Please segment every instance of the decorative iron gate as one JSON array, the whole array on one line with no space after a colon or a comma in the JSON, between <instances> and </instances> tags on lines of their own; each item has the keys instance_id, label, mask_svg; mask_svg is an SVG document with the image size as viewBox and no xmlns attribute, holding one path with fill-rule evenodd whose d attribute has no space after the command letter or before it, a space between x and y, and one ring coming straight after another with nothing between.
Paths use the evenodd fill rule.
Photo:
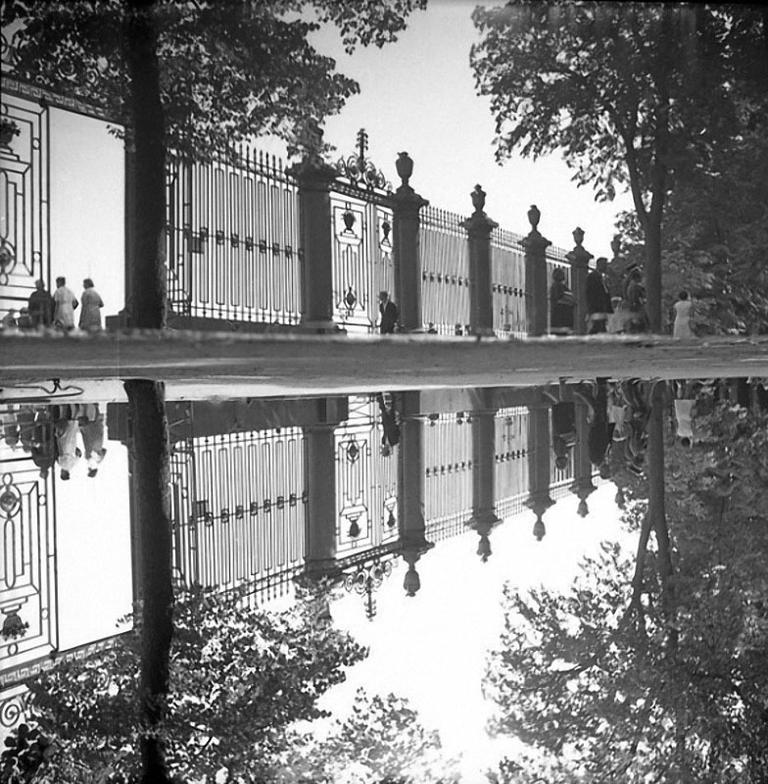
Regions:
<instances>
[{"instance_id":1,"label":"decorative iron gate","mask_svg":"<svg viewBox=\"0 0 768 784\"><path fill-rule=\"evenodd\" d=\"M492 282L493 326L497 336L507 336L524 337L527 333L525 291L525 266L524 251L521 244L522 236L497 227L491 234L492 264L491 276Z\"/></svg>"},{"instance_id":2,"label":"decorative iron gate","mask_svg":"<svg viewBox=\"0 0 768 784\"><path fill-rule=\"evenodd\" d=\"M184 585L215 586L224 590L247 583L258 596L271 597L284 592L293 577L303 569L307 494L305 488L302 428L289 427L190 439L176 443L171 460L171 473L174 543L174 564L176 575Z\"/></svg>"},{"instance_id":3,"label":"decorative iron gate","mask_svg":"<svg viewBox=\"0 0 768 784\"><path fill-rule=\"evenodd\" d=\"M367 157L368 136L363 128L357 134L358 149L356 154L339 160L336 166L340 176L333 184L331 194L332 234L332 274L333 318L335 322L349 331L374 332L379 318L377 294L381 291L394 292L394 265L392 253L392 236L393 214L389 204L391 187L383 175Z\"/></svg>"},{"instance_id":4,"label":"decorative iron gate","mask_svg":"<svg viewBox=\"0 0 768 784\"><path fill-rule=\"evenodd\" d=\"M397 520L397 457L394 451L387 455L382 454L376 401L367 396L350 396L348 420L335 429L336 495L338 510L336 535L338 559L342 559L355 552L370 550L381 545L395 542L399 535Z\"/></svg>"},{"instance_id":5,"label":"decorative iron gate","mask_svg":"<svg viewBox=\"0 0 768 784\"><path fill-rule=\"evenodd\" d=\"M24 308L37 280L42 278L50 290L49 227L49 114L45 106L4 92L2 99L2 115L3 125L0 142L0 314Z\"/></svg>"}]
</instances>

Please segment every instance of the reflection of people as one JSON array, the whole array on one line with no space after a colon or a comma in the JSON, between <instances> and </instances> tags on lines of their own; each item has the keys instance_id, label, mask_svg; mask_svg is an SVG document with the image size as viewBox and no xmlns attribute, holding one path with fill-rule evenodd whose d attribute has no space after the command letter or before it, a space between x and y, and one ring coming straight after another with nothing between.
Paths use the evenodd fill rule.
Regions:
<instances>
[{"instance_id":1,"label":"reflection of people","mask_svg":"<svg viewBox=\"0 0 768 784\"><path fill-rule=\"evenodd\" d=\"M567 335L573 332L575 297L566 282L565 271L560 267L556 267L552 273L552 282L549 293L551 310L550 321L550 330L553 335Z\"/></svg>"},{"instance_id":2,"label":"reflection of people","mask_svg":"<svg viewBox=\"0 0 768 784\"><path fill-rule=\"evenodd\" d=\"M586 290L587 310L589 323L588 334L593 334L607 331L607 321L613 310L611 299L605 282L604 275L607 268L607 258L601 257L596 260L596 268L588 274L586 282Z\"/></svg>"},{"instance_id":3,"label":"reflection of people","mask_svg":"<svg viewBox=\"0 0 768 784\"><path fill-rule=\"evenodd\" d=\"M54 306L54 299L46 289L44 280L40 279L35 282L36 289L30 296L28 300L28 307L29 315L32 327L37 327L42 326L47 327L51 325L53 320Z\"/></svg>"},{"instance_id":4,"label":"reflection of people","mask_svg":"<svg viewBox=\"0 0 768 784\"><path fill-rule=\"evenodd\" d=\"M70 480L70 473L82 455L81 451L77 445L78 425L76 420L68 418L61 418L56 421L55 427L58 452L58 456L60 471L60 476L62 480Z\"/></svg>"},{"instance_id":5,"label":"reflection of people","mask_svg":"<svg viewBox=\"0 0 768 784\"><path fill-rule=\"evenodd\" d=\"M97 405L87 406L85 413L78 418L80 432L83 440L84 454L88 467L88 477L96 477L99 465L108 451L104 447L104 419Z\"/></svg>"},{"instance_id":6,"label":"reflection of people","mask_svg":"<svg viewBox=\"0 0 768 784\"><path fill-rule=\"evenodd\" d=\"M560 470L565 469L568 463L568 452L575 445L577 438L575 422L575 408L573 402L559 402L552 407L553 451L555 455L555 467Z\"/></svg>"},{"instance_id":7,"label":"reflection of people","mask_svg":"<svg viewBox=\"0 0 768 784\"><path fill-rule=\"evenodd\" d=\"M395 332L395 328L398 320L399 314L397 307L391 300L387 291L381 291L379 294L379 309L381 317L380 324L380 334L391 334Z\"/></svg>"},{"instance_id":8,"label":"reflection of people","mask_svg":"<svg viewBox=\"0 0 768 784\"><path fill-rule=\"evenodd\" d=\"M378 393L376 397L381 414L383 433L381 441L381 452L383 456L389 456L392 447L398 444L400 439L400 429L397 420L394 405L387 406L386 402L382 393Z\"/></svg>"},{"instance_id":9,"label":"reflection of people","mask_svg":"<svg viewBox=\"0 0 768 784\"><path fill-rule=\"evenodd\" d=\"M97 330L101 329L101 314L100 310L104 305L100 296L96 291L92 279L86 278L83 282L84 290L81 296L81 309L79 323L80 329L89 330Z\"/></svg>"},{"instance_id":10,"label":"reflection of people","mask_svg":"<svg viewBox=\"0 0 768 784\"><path fill-rule=\"evenodd\" d=\"M57 288L53 297L55 305L54 318L54 325L67 331L71 330L75 327L74 316L74 311L78 306L78 302L74 294L70 289L66 287L66 280L63 276L56 279Z\"/></svg>"},{"instance_id":11,"label":"reflection of people","mask_svg":"<svg viewBox=\"0 0 768 784\"><path fill-rule=\"evenodd\" d=\"M686 338L690 338L694 336L691 329L690 320L692 307L692 303L688 296L687 291L681 291L678 296L678 300L673 305L675 313L673 328L673 337L682 339Z\"/></svg>"}]
</instances>

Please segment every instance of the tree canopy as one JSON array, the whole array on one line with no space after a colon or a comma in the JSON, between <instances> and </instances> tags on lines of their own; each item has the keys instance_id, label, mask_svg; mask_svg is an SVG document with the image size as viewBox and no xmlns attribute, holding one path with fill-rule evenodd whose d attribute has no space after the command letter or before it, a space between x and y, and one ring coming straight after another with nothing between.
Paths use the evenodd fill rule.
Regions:
<instances>
[{"instance_id":1,"label":"tree canopy","mask_svg":"<svg viewBox=\"0 0 768 784\"><path fill-rule=\"evenodd\" d=\"M645 246L649 317L654 331L661 329L661 232L664 208L682 175L706 164L713 151L739 128L742 97L765 94L760 81L766 78L765 16L755 7L657 3L610 4L594 2L550 3L520 1L498 8L477 8L473 17L482 38L472 49L471 59L479 92L491 97L491 110L496 118L498 159L517 151L533 157L552 152L561 152L579 184L594 186L597 199L611 200L619 187L630 190Z\"/></svg>"},{"instance_id":2,"label":"tree canopy","mask_svg":"<svg viewBox=\"0 0 768 784\"><path fill-rule=\"evenodd\" d=\"M394 40L405 27L407 16L415 9L425 8L426 0L353 0L342 3L331 0L161 0L150 5L157 38L161 99L165 116L167 145L191 155L202 155L213 149L224 150L233 142L268 133L295 141L298 132L339 111L349 97L360 90L356 82L335 70L335 60L317 52L307 37L323 23L337 26L346 50L371 44L379 46ZM131 125L124 33L126 17L136 12L128 0L10 0L2 5L2 26L16 26L14 73L18 78L105 107L120 123Z\"/></svg>"},{"instance_id":3,"label":"tree canopy","mask_svg":"<svg viewBox=\"0 0 768 784\"><path fill-rule=\"evenodd\" d=\"M514 735L551 756L540 764L542 771L557 769L557 780L572 782L658 782L758 784L768 776L768 619L763 598L768 587L763 566L768 550L768 521L764 512L768 482L766 414L723 400L702 408L699 430L704 436L691 448L667 443L664 499L654 498L653 475L648 478L648 503L631 503L623 522L638 533L638 552L633 556L614 543L605 543L600 556L585 560L580 576L566 595L543 588L527 592L505 591L506 622L500 645L489 659L485 690L499 707L492 729ZM496 776L499 782L528 781L509 760ZM659 440L652 431L653 414L649 428L649 472Z\"/></svg>"}]
</instances>

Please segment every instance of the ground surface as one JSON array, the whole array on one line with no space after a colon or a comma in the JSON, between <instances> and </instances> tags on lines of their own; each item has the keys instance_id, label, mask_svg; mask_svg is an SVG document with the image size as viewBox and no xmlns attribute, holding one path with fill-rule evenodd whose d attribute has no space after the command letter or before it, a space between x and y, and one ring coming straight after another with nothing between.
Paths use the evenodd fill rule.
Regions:
<instances>
[{"instance_id":1,"label":"ground surface","mask_svg":"<svg viewBox=\"0 0 768 784\"><path fill-rule=\"evenodd\" d=\"M83 335L0 334L0 387L6 395L16 385L48 379L95 380L100 384L118 383L127 378L147 378L171 382L177 390L197 391L194 396L225 393L233 397L244 395L329 394L435 387L489 387L543 384L562 378L627 377L684 378L738 376L768 376L768 336L701 339L684 341L648 336L545 338L520 341L429 336L234 335L230 333L128 331Z\"/></svg>"}]
</instances>

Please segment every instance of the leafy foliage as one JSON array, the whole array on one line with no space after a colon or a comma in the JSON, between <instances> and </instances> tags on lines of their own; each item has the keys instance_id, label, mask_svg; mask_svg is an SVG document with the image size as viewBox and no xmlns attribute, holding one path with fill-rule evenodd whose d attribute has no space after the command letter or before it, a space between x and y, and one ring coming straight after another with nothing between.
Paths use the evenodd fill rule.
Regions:
<instances>
[{"instance_id":1,"label":"leafy foliage","mask_svg":"<svg viewBox=\"0 0 768 784\"><path fill-rule=\"evenodd\" d=\"M259 781L261 767L283 743L289 723L312 719L325 715L317 706L317 699L332 686L344 680L344 669L363 659L367 652L346 634L335 630L322 619L326 598L309 592L295 607L275 614L207 591L199 590L178 598L175 607L175 633L171 654L171 685L165 719L158 730L166 745L169 769L182 781L212 780L223 767L243 781ZM140 630L123 635L108 652L86 660L65 662L30 682L30 708L37 730L50 739L52 750L34 780L44 782L131 782L140 768L139 755L141 728L137 701L140 673Z\"/></svg>"},{"instance_id":2,"label":"leafy foliage","mask_svg":"<svg viewBox=\"0 0 768 784\"><path fill-rule=\"evenodd\" d=\"M350 96L360 91L356 82L336 72L334 59L319 54L308 41L308 35L325 22L338 26L345 48L350 52L358 45L382 45L396 39L412 10L425 7L426 0L351 0L342 4L333 0L203 0L191 3L180 0L159 0L152 7L158 34L161 92L167 131L166 145L189 155L203 156L209 151L226 149L231 143L268 132L293 141L309 127L316 127L324 117L338 112ZM15 74L22 79L103 106L120 122L129 125L127 75L122 38L125 19L132 12L126 0L11 0L3 4L2 25L22 24L17 39Z\"/></svg>"},{"instance_id":3,"label":"leafy foliage","mask_svg":"<svg viewBox=\"0 0 768 784\"><path fill-rule=\"evenodd\" d=\"M645 245L649 314L654 331L661 328L660 237L665 204L683 177L706 165L721 143L736 134L742 120L740 112L745 96L764 96L765 65L764 18L755 7L683 4L604 4L597 2L543 3L518 0L501 7L475 9L473 19L483 38L473 48L471 57L479 93L490 96L497 132L497 158L503 158L515 151L531 157L558 151L573 170L576 183L593 186L598 200L612 200L618 187L630 190Z\"/></svg>"},{"instance_id":4,"label":"leafy foliage","mask_svg":"<svg viewBox=\"0 0 768 784\"><path fill-rule=\"evenodd\" d=\"M458 780L456 761L444 758L437 732L427 731L420 723L418 715L405 700L392 694L384 696L367 694L363 689L358 689L350 714L343 719L336 719L327 736L305 735L295 739L272 779L276 784L363 784L452 784Z\"/></svg>"},{"instance_id":5,"label":"leafy foliage","mask_svg":"<svg viewBox=\"0 0 768 784\"><path fill-rule=\"evenodd\" d=\"M539 588L525 595L505 590L506 624L499 649L491 654L485 687L500 709L493 726L496 732L510 733L560 759L572 760L557 780L600 782L696 782L757 784L768 777L768 615L764 601L768 586L764 565L768 549L768 519L765 513L768 489L768 415L723 402L702 409L698 426L706 438L691 449L676 444L667 448L666 503L669 531L673 544L673 606L663 600L664 565L656 548L640 546L635 560L622 553L617 545L605 543L600 557L584 561L582 573L567 596ZM644 506L636 502L628 506L628 524L642 531ZM527 781L509 762L497 775L499 782Z\"/></svg>"}]
</instances>

